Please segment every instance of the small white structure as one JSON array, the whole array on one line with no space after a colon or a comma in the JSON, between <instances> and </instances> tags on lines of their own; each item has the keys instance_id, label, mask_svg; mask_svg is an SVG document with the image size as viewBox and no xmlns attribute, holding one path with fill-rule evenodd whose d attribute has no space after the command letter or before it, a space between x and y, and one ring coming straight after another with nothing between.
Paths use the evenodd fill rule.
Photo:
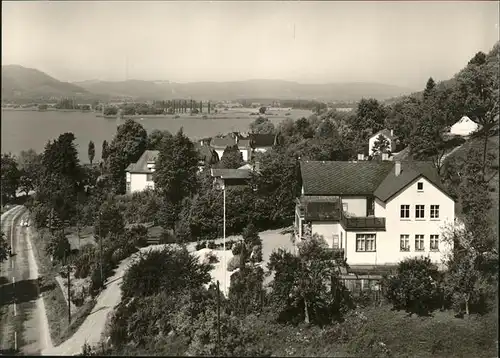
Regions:
<instances>
[{"instance_id":1,"label":"small white structure","mask_svg":"<svg viewBox=\"0 0 500 358\"><path fill-rule=\"evenodd\" d=\"M450 133L454 135L464 136L468 136L479 129L479 125L466 116L464 116L450 128Z\"/></svg>"},{"instance_id":2,"label":"small white structure","mask_svg":"<svg viewBox=\"0 0 500 358\"><path fill-rule=\"evenodd\" d=\"M379 136L380 135L384 136L387 140L389 144L389 149L392 154L396 149L396 141L397 137L394 135L394 131L392 130L384 129L372 135L369 139L369 150L368 155L373 155L373 148L376 141Z\"/></svg>"},{"instance_id":3,"label":"small white structure","mask_svg":"<svg viewBox=\"0 0 500 358\"><path fill-rule=\"evenodd\" d=\"M159 151L153 150L146 150L141 156L136 163L131 163L126 169L126 192L130 193L142 191L148 188L154 189L153 174L155 170L155 164Z\"/></svg>"}]
</instances>

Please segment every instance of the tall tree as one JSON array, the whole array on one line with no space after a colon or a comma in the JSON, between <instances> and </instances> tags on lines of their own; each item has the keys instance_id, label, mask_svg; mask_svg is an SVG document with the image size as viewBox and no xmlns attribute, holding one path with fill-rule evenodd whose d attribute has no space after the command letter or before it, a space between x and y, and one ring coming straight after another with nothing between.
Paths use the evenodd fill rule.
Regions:
<instances>
[{"instance_id":1,"label":"tall tree","mask_svg":"<svg viewBox=\"0 0 500 358\"><path fill-rule=\"evenodd\" d=\"M1 189L2 200L4 201L15 198L17 190L19 186L20 173L15 158L10 154L2 154L1 161Z\"/></svg>"},{"instance_id":2,"label":"tall tree","mask_svg":"<svg viewBox=\"0 0 500 358\"><path fill-rule=\"evenodd\" d=\"M124 124L118 126L117 132L110 146L109 164L114 190L118 193L125 193L126 186L125 179L125 170L128 165L137 161L143 153L147 145L147 133L143 126L131 119L127 119Z\"/></svg>"},{"instance_id":3,"label":"tall tree","mask_svg":"<svg viewBox=\"0 0 500 358\"><path fill-rule=\"evenodd\" d=\"M156 129L154 129L148 136L148 140L147 149L150 150L159 150L162 142L164 138L169 137L167 138L171 138L174 136L167 130L163 130L163 131Z\"/></svg>"},{"instance_id":4,"label":"tall tree","mask_svg":"<svg viewBox=\"0 0 500 358\"><path fill-rule=\"evenodd\" d=\"M8 259L9 255L9 250L7 240L6 240L4 232L2 231L0 234L0 263Z\"/></svg>"},{"instance_id":5,"label":"tall tree","mask_svg":"<svg viewBox=\"0 0 500 358\"><path fill-rule=\"evenodd\" d=\"M102 144L102 149L101 158L105 163L109 155L109 146L107 141L105 139Z\"/></svg>"},{"instance_id":6,"label":"tall tree","mask_svg":"<svg viewBox=\"0 0 500 358\"><path fill-rule=\"evenodd\" d=\"M244 162L242 154L239 149L237 143L231 146L227 146L224 150L223 154L219 163L218 164L218 168L232 169L236 169L243 165Z\"/></svg>"},{"instance_id":7,"label":"tall tree","mask_svg":"<svg viewBox=\"0 0 500 358\"><path fill-rule=\"evenodd\" d=\"M197 184L198 158L198 154L192 142L183 132L182 127L174 137L163 141L160 150L154 175L155 189L158 190L164 201L163 212L163 223L164 228L173 229L181 209L181 203L183 199L190 196L196 192Z\"/></svg>"},{"instance_id":8,"label":"tall tree","mask_svg":"<svg viewBox=\"0 0 500 358\"><path fill-rule=\"evenodd\" d=\"M363 138L367 138L370 135L379 131L383 129L385 119L387 115L387 111L386 107L375 99L362 99L358 104L355 117L353 117L352 129L359 132L363 133Z\"/></svg>"},{"instance_id":9,"label":"tall tree","mask_svg":"<svg viewBox=\"0 0 500 358\"><path fill-rule=\"evenodd\" d=\"M457 77L458 85L465 98L465 110L467 115L474 121L482 126L483 148L483 160L482 175L484 179L486 175L486 163L488 140L492 129L498 126L499 106L499 86L500 56L496 48L497 53L491 56L485 61L486 55L479 53L472 59L465 69L460 72Z\"/></svg>"},{"instance_id":10,"label":"tall tree","mask_svg":"<svg viewBox=\"0 0 500 358\"><path fill-rule=\"evenodd\" d=\"M259 117L253 121L250 125L250 130L252 133L261 134L274 134L275 132L275 127L273 123L267 118L263 117Z\"/></svg>"},{"instance_id":11,"label":"tall tree","mask_svg":"<svg viewBox=\"0 0 500 358\"><path fill-rule=\"evenodd\" d=\"M91 165L92 165L95 155L95 146L93 141L91 140L88 145L88 157Z\"/></svg>"},{"instance_id":12,"label":"tall tree","mask_svg":"<svg viewBox=\"0 0 500 358\"><path fill-rule=\"evenodd\" d=\"M380 134L376 139L373 145L372 150L372 155L375 156L379 156L385 153L390 153L390 145L388 140L384 135Z\"/></svg>"},{"instance_id":13,"label":"tall tree","mask_svg":"<svg viewBox=\"0 0 500 358\"><path fill-rule=\"evenodd\" d=\"M423 94L424 100L433 95L433 92L436 86L435 82L432 77L430 77L427 82Z\"/></svg>"},{"instance_id":14,"label":"tall tree","mask_svg":"<svg viewBox=\"0 0 500 358\"><path fill-rule=\"evenodd\" d=\"M26 151L21 151L17 159L20 173L19 185L19 189L23 191L27 196L31 190L35 190L36 184L39 177L40 168L41 164L41 155L37 154L33 149L30 149Z\"/></svg>"}]
</instances>

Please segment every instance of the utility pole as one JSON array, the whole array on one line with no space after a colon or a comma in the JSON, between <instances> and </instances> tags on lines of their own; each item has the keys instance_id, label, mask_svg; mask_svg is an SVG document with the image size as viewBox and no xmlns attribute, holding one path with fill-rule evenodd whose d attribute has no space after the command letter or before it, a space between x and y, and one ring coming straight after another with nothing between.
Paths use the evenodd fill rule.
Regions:
<instances>
[{"instance_id":1,"label":"utility pole","mask_svg":"<svg viewBox=\"0 0 500 358\"><path fill-rule=\"evenodd\" d=\"M98 225L99 231L99 236L100 254L100 272L101 284L101 288L105 287L104 286L103 275L103 270L102 251L102 245L101 226L101 213L99 210L99 227Z\"/></svg>"},{"instance_id":2,"label":"utility pole","mask_svg":"<svg viewBox=\"0 0 500 358\"><path fill-rule=\"evenodd\" d=\"M217 279L217 343L216 354L219 355L220 349L221 334L220 327L220 291L219 282Z\"/></svg>"},{"instance_id":3,"label":"utility pole","mask_svg":"<svg viewBox=\"0 0 500 358\"><path fill-rule=\"evenodd\" d=\"M68 284L67 292L68 296L68 325L72 324L71 323L71 289L70 291L71 286L71 282L70 275L71 271L69 261L68 259L67 266Z\"/></svg>"},{"instance_id":4,"label":"utility pole","mask_svg":"<svg viewBox=\"0 0 500 358\"><path fill-rule=\"evenodd\" d=\"M223 284L224 282L224 293L226 293L226 278L227 274L226 251L226 198L225 181L223 184L223 240L224 260L223 258L224 266L223 264L224 279Z\"/></svg>"}]
</instances>

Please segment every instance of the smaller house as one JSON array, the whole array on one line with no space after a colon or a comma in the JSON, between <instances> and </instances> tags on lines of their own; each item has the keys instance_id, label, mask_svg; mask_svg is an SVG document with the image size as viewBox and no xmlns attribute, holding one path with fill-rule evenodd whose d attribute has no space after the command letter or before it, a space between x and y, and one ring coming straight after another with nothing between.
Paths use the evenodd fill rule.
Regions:
<instances>
[{"instance_id":1,"label":"smaller house","mask_svg":"<svg viewBox=\"0 0 500 358\"><path fill-rule=\"evenodd\" d=\"M466 116L463 116L460 120L450 127L450 134L466 137L475 132L479 129L479 125Z\"/></svg>"},{"instance_id":2,"label":"smaller house","mask_svg":"<svg viewBox=\"0 0 500 358\"><path fill-rule=\"evenodd\" d=\"M218 185L220 188L224 185L229 186L243 186L247 185L251 175L251 170L247 169L240 168L236 169L211 169L211 175L214 179L214 185Z\"/></svg>"},{"instance_id":3,"label":"smaller house","mask_svg":"<svg viewBox=\"0 0 500 358\"><path fill-rule=\"evenodd\" d=\"M155 165L157 157L158 157L159 151L155 150L146 150L144 152L136 163L131 163L126 169L126 192L131 193L135 192L142 191L148 188L154 189L153 174L155 170Z\"/></svg>"},{"instance_id":4,"label":"smaller house","mask_svg":"<svg viewBox=\"0 0 500 358\"><path fill-rule=\"evenodd\" d=\"M389 149L391 153L395 152L396 150L397 138L394 134L393 130L384 129L374 134L370 137L369 136L368 150L369 150L368 154L369 156L373 155L373 149L378 137L381 135L386 138L389 143Z\"/></svg>"},{"instance_id":5,"label":"smaller house","mask_svg":"<svg viewBox=\"0 0 500 358\"><path fill-rule=\"evenodd\" d=\"M271 149L276 143L276 135L274 134L261 134L253 133L249 135L250 141L250 145L252 149L252 152L258 152L262 153L267 151Z\"/></svg>"},{"instance_id":6,"label":"smaller house","mask_svg":"<svg viewBox=\"0 0 500 358\"><path fill-rule=\"evenodd\" d=\"M218 153L211 147L203 142L195 142L194 145L199 155L199 170L201 171L206 166L210 166L216 164L220 159Z\"/></svg>"},{"instance_id":7,"label":"smaller house","mask_svg":"<svg viewBox=\"0 0 500 358\"><path fill-rule=\"evenodd\" d=\"M215 137L211 139L210 145L216 152L221 159L223 154L223 153L227 146L232 146L236 144L242 154L243 159L246 163L248 161L251 154L251 143L250 139L242 136L238 132L233 132L221 137Z\"/></svg>"}]
</instances>

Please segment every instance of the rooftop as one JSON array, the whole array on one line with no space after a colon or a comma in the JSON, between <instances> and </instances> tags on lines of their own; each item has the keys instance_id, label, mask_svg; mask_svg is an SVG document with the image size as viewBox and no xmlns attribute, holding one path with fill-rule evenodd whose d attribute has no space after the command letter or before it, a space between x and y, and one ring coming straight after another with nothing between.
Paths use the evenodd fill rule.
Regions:
<instances>
[{"instance_id":1,"label":"rooftop","mask_svg":"<svg viewBox=\"0 0 500 358\"><path fill-rule=\"evenodd\" d=\"M158 156L159 152L160 151L154 150L146 150L144 152L136 163L131 163L126 169L127 172L134 173L146 173L144 174L151 173L151 171L147 166L148 163L155 162Z\"/></svg>"}]
</instances>

